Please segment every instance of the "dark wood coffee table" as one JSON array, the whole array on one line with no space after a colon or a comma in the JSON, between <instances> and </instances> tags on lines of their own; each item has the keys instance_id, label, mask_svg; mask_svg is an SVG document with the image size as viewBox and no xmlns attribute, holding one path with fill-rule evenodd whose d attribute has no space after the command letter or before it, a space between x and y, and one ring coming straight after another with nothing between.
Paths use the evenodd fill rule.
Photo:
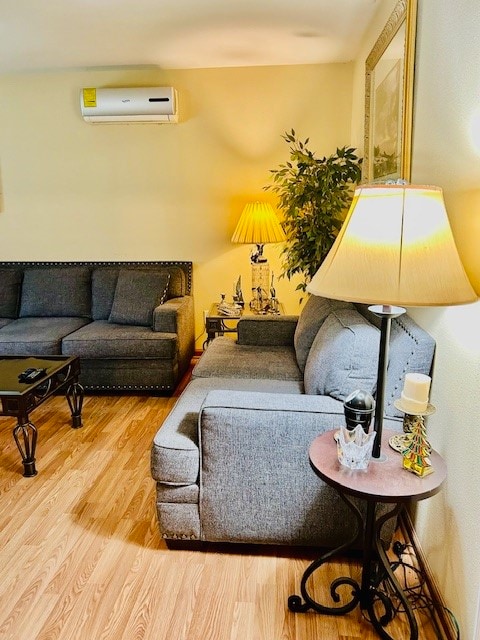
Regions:
<instances>
[{"instance_id":1,"label":"dark wood coffee table","mask_svg":"<svg viewBox=\"0 0 480 640\"><path fill-rule=\"evenodd\" d=\"M37 428L29 419L29 413L57 392L64 392L70 408L73 428L78 428L82 427L81 411L83 403L83 388L78 381L80 370L79 357L47 356L41 357L2 356L0 360L0 416L17 417L17 423L13 430L13 435L21 456L24 467L24 477L34 477L37 473L35 465L35 454L37 438ZM20 382L18 376L28 368L45 369L45 376L32 383Z\"/></svg>"}]
</instances>

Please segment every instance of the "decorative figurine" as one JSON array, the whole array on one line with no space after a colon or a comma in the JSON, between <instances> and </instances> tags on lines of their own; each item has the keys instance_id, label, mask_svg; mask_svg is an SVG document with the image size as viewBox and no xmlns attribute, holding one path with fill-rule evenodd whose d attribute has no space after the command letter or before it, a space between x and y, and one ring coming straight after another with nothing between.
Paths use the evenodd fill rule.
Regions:
<instances>
[{"instance_id":1,"label":"decorative figurine","mask_svg":"<svg viewBox=\"0 0 480 640\"><path fill-rule=\"evenodd\" d=\"M431 452L431 447L427 439L423 415L417 415L411 426L411 431L408 437L408 443L406 449L402 452L403 456L403 467L421 477L428 475L434 471L428 456Z\"/></svg>"},{"instance_id":2,"label":"decorative figurine","mask_svg":"<svg viewBox=\"0 0 480 640\"><path fill-rule=\"evenodd\" d=\"M260 263L267 262L266 258L263 254L263 244L256 244L256 249L252 249L250 256L251 263L255 264Z\"/></svg>"},{"instance_id":3,"label":"decorative figurine","mask_svg":"<svg viewBox=\"0 0 480 640\"><path fill-rule=\"evenodd\" d=\"M273 314L278 314L278 310L279 306L278 304L278 300L276 296L276 290L274 286L274 273L272 272L271 280L270 293L269 312Z\"/></svg>"},{"instance_id":4,"label":"decorative figurine","mask_svg":"<svg viewBox=\"0 0 480 640\"><path fill-rule=\"evenodd\" d=\"M233 296L233 300L235 304L244 307L244 300L242 291L241 286L241 276L239 276L235 286L235 293Z\"/></svg>"},{"instance_id":5,"label":"decorative figurine","mask_svg":"<svg viewBox=\"0 0 480 640\"><path fill-rule=\"evenodd\" d=\"M275 299L276 299L276 291L274 287L274 274L272 271L271 281L270 292L270 296L272 300Z\"/></svg>"}]
</instances>

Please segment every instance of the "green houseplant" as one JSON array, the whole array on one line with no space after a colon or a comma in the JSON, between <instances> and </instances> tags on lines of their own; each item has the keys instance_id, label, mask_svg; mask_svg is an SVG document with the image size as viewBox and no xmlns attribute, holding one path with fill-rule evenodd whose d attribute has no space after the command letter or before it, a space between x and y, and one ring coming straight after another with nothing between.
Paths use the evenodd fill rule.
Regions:
<instances>
[{"instance_id":1,"label":"green houseplant","mask_svg":"<svg viewBox=\"0 0 480 640\"><path fill-rule=\"evenodd\" d=\"M283 275L289 279L296 274L302 274L304 279L296 288L305 292L307 284L316 272L330 249L341 226L345 213L349 206L352 198L352 186L361 180L361 159L356 156L354 148L347 147L337 148L335 153L327 157L318 158L308 147L309 139L300 140L293 129L282 137L289 144L290 160L270 171L272 183L263 188L275 192L279 199L279 206L283 213L282 225L287 238L285 247L282 252L283 260Z\"/></svg>"}]
</instances>

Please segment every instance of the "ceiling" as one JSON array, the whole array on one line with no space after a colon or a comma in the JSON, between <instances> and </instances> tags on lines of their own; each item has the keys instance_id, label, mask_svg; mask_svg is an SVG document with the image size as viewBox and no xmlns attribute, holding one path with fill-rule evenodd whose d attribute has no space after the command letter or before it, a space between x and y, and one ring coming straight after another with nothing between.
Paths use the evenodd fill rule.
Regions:
<instances>
[{"instance_id":1,"label":"ceiling","mask_svg":"<svg viewBox=\"0 0 480 640\"><path fill-rule=\"evenodd\" d=\"M258 0L0 0L0 73L50 70L140 66L172 69L345 62L354 58L366 27L382 0Z\"/></svg>"}]
</instances>

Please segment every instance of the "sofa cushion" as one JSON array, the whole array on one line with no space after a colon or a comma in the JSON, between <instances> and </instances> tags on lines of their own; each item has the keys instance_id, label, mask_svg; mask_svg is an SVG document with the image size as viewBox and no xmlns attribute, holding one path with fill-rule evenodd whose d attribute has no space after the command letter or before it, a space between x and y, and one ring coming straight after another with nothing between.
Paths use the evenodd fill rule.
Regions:
<instances>
[{"instance_id":1,"label":"sofa cushion","mask_svg":"<svg viewBox=\"0 0 480 640\"><path fill-rule=\"evenodd\" d=\"M298 368L293 347L241 345L226 336L215 338L206 349L193 371L193 376L199 378L212 377L264 379L302 381L303 376Z\"/></svg>"},{"instance_id":2,"label":"sofa cushion","mask_svg":"<svg viewBox=\"0 0 480 640\"><path fill-rule=\"evenodd\" d=\"M319 296L311 295L302 310L295 330L294 339L294 343L297 361L299 367L302 372L304 371L309 352L318 331L329 314L336 309L345 308L354 309L352 303L324 298Z\"/></svg>"},{"instance_id":3,"label":"sofa cushion","mask_svg":"<svg viewBox=\"0 0 480 640\"><path fill-rule=\"evenodd\" d=\"M307 359L304 378L305 392L311 394L329 395L343 401L353 390L360 389L373 394L376 386L380 333L378 329L371 324L355 309L338 309L328 315L314 340Z\"/></svg>"},{"instance_id":4,"label":"sofa cushion","mask_svg":"<svg viewBox=\"0 0 480 640\"><path fill-rule=\"evenodd\" d=\"M17 318L21 279L21 272L14 269L0 269L0 318Z\"/></svg>"},{"instance_id":5,"label":"sofa cushion","mask_svg":"<svg viewBox=\"0 0 480 640\"><path fill-rule=\"evenodd\" d=\"M112 358L157 358L174 359L177 355L177 334L156 332L149 328L140 326L114 324L108 321L99 320L89 323L77 331L68 335L62 342L62 353L66 355L77 355L85 359Z\"/></svg>"},{"instance_id":6,"label":"sofa cushion","mask_svg":"<svg viewBox=\"0 0 480 640\"><path fill-rule=\"evenodd\" d=\"M27 268L24 273L21 298L20 317L91 317L91 279L89 267L73 267L63 266L59 268Z\"/></svg>"},{"instance_id":7,"label":"sofa cushion","mask_svg":"<svg viewBox=\"0 0 480 640\"><path fill-rule=\"evenodd\" d=\"M61 342L63 337L84 325L89 320L80 318L50 317L48 318L41 317L37 318L20 318L11 322L0 329L0 355L56 355L61 354Z\"/></svg>"},{"instance_id":8,"label":"sofa cushion","mask_svg":"<svg viewBox=\"0 0 480 640\"><path fill-rule=\"evenodd\" d=\"M109 318L109 322L120 324L125 324L141 326L152 326L154 308L165 302L167 296L170 277L168 273L160 273L136 270L120 270L116 286L112 307Z\"/></svg>"}]
</instances>

